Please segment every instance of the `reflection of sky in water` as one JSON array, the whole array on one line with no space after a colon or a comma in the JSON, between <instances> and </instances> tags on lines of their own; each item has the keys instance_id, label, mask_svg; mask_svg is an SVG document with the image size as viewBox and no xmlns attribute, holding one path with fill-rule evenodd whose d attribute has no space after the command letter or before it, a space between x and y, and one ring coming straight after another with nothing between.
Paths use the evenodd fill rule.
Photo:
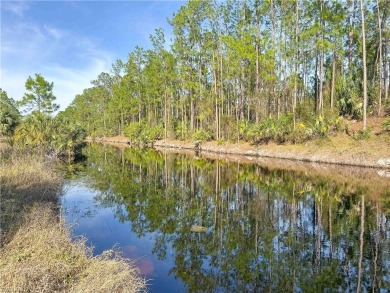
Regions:
<instances>
[{"instance_id":1,"label":"reflection of sky in water","mask_svg":"<svg viewBox=\"0 0 390 293\"><path fill-rule=\"evenodd\" d=\"M380 208L380 202L368 200L362 202L363 191L350 190L325 178L318 179L286 171L275 172L231 164L220 167L219 163L211 162L207 165L197 166L188 158L173 157L155 163L155 156L148 151L139 152L132 150L117 161L104 152L103 162L91 160L87 175L67 182L64 188L64 212L69 222L77 224L74 231L75 235L85 235L96 248L95 253L115 247L136 264L150 284L150 292L182 292L187 290L210 292L289 292L325 292L327 287L330 292L355 292L360 274L363 287L362 291L372 291L374 278L378 279L376 287L379 291L388 288L389 270L389 239L390 221ZM365 216L359 213L363 202L366 208ZM201 233L196 231L195 225L205 230ZM361 229L362 218L366 225Z\"/></svg>"},{"instance_id":2,"label":"reflection of sky in water","mask_svg":"<svg viewBox=\"0 0 390 293\"><path fill-rule=\"evenodd\" d=\"M115 212L113 208L102 208L98 203L94 201L94 197L99 192L88 188L80 181L73 181L65 184L64 188L65 192L62 200L63 211L69 224L74 224L73 230L74 236L85 235L88 239L88 245L94 245L94 254L99 254L103 251L115 247L122 251L125 256L135 261L135 265L140 269L141 273L148 281L148 292L180 292L184 291L184 286L180 279L175 279L169 272L174 266L174 260L172 256L172 248L167 244L167 250L166 259L162 261L157 258L152 252L155 241L155 233L147 233L139 239L131 230L131 223L128 222L120 223L119 219L113 217Z\"/></svg>"}]
</instances>

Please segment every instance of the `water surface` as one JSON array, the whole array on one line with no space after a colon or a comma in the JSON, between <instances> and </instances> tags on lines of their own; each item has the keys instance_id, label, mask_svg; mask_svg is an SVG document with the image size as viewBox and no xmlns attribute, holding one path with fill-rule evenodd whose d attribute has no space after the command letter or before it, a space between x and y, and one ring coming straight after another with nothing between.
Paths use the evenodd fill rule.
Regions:
<instances>
[{"instance_id":1,"label":"water surface","mask_svg":"<svg viewBox=\"0 0 390 293\"><path fill-rule=\"evenodd\" d=\"M375 179L373 186L367 183L371 180L354 180L340 176L312 174L302 171L291 171L254 164L207 159L194 155L167 153L154 150L122 149L92 143L84 149L85 161L75 167L77 171L67 180L64 188L63 209L68 222L75 223L74 235L85 235L94 246L96 255L115 246L126 256L134 260L142 275L149 280L148 291L155 292L330 292L362 291L389 292L390 283L390 181L385 178Z\"/></svg>"}]
</instances>

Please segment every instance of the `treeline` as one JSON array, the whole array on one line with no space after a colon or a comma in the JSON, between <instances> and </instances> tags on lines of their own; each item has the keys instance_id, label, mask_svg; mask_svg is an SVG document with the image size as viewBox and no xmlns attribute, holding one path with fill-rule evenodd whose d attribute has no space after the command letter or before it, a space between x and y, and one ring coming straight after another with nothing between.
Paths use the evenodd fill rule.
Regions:
<instances>
[{"instance_id":1,"label":"treeline","mask_svg":"<svg viewBox=\"0 0 390 293\"><path fill-rule=\"evenodd\" d=\"M39 74L35 74L35 78L29 77L25 83L26 91L22 100L16 101L8 96L7 93L0 88L0 139L6 139L9 144L13 146L15 145L22 148L31 148L53 157L66 157L70 160L74 155L77 147L81 145L86 135L85 131L78 122L68 120L63 112L53 117L51 114L58 109L58 105L53 102L57 99L52 93L54 84L47 81Z\"/></svg>"},{"instance_id":2,"label":"treeline","mask_svg":"<svg viewBox=\"0 0 390 293\"><path fill-rule=\"evenodd\" d=\"M287 141L301 142L316 136L322 136L347 128L343 118L364 119L362 133L370 131L366 127L366 115L389 115L389 46L390 32L388 25L390 5L389 0L361 1L252 0L202 1L190 0L168 20L173 30L172 38L167 42L162 29L156 29L155 34L150 36L152 49L135 48L128 56L128 60L117 60L109 73L103 72L92 83L92 87L77 95L69 107L58 115L70 124L82 129L91 137L125 135L135 142L149 142L160 138L229 141L245 140L258 143L273 140L280 143ZM383 125L385 129L390 129L390 118ZM40 104L35 104L35 111L42 113Z\"/></svg>"},{"instance_id":3,"label":"treeline","mask_svg":"<svg viewBox=\"0 0 390 293\"><path fill-rule=\"evenodd\" d=\"M173 29L173 36L169 47L160 28L150 38L154 48L148 50L138 47L130 53L126 61L117 60L110 73L102 73L92 82L94 86L81 93L66 110L66 116L75 121L81 122L90 136L128 135L131 139L147 141L160 138L232 140L237 141L243 139L254 141L274 139L282 142L286 140L303 140L312 136L326 134L335 129L343 127L339 116L362 119L366 114L383 114L388 104L389 74L388 42L390 34L388 27L389 1L359 1L253 0L231 0L227 1L188 1L169 21ZM363 66L362 37L362 14L365 21L366 67ZM364 107L364 68L367 72L367 108Z\"/></svg>"}]
</instances>

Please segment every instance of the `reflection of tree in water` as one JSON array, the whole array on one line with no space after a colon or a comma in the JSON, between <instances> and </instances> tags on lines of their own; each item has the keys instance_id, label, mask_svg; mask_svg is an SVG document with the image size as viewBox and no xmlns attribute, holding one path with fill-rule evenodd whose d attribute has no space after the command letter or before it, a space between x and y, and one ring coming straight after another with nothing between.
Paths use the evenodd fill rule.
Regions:
<instances>
[{"instance_id":1,"label":"reflection of tree in water","mask_svg":"<svg viewBox=\"0 0 390 293\"><path fill-rule=\"evenodd\" d=\"M381 288L389 288L390 234L389 221L389 204L376 200L370 200L365 187L338 184L323 178L312 178L302 173L268 169L255 165L243 165L180 155L165 154L152 150L120 149L91 145L84 150L88 158L87 172L94 180L94 187L103 192L99 200L103 205L116 207L116 216L122 221L131 221L133 231L140 236L152 231L156 234L153 252L162 261L167 255L167 242L175 249L175 265L170 272L185 282L189 291L223 291L234 292L281 291L286 292L300 289L306 292L359 290L377 291ZM205 233L191 232L192 225L200 225L208 228Z\"/></svg>"}]
</instances>

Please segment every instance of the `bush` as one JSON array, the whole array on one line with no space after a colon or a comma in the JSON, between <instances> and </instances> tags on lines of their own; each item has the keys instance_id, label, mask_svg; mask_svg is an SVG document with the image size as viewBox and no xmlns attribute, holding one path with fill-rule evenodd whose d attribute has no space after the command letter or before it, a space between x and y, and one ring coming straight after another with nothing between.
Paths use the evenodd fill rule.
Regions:
<instances>
[{"instance_id":1,"label":"bush","mask_svg":"<svg viewBox=\"0 0 390 293\"><path fill-rule=\"evenodd\" d=\"M199 129L201 130L197 130L192 136L192 137L194 140L202 142L210 140L212 136L209 132L203 129Z\"/></svg>"},{"instance_id":2,"label":"bush","mask_svg":"<svg viewBox=\"0 0 390 293\"><path fill-rule=\"evenodd\" d=\"M386 118L382 123L382 126L384 130L390 131L390 117Z\"/></svg>"},{"instance_id":3,"label":"bush","mask_svg":"<svg viewBox=\"0 0 390 293\"><path fill-rule=\"evenodd\" d=\"M222 115L221 118L220 125L221 123L221 132L223 135L225 139L232 141L236 141L238 136L238 126L235 117L226 115Z\"/></svg>"},{"instance_id":4,"label":"bush","mask_svg":"<svg viewBox=\"0 0 390 293\"><path fill-rule=\"evenodd\" d=\"M138 143L141 136L143 126L142 122L133 122L131 123L125 127L124 132L127 137L133 142L137 142Z\"/></svg>"},{"instance_id":5,"label":"bush","mask_svg":"<svg viewBox=\"0 0 390 293\"><path fill-rule=\"evenodd\" d=\"M163 126L162 125L158 125L154 127L150 127L145 120L141 120L140 122L133 122L128 125L124 130L125 135L129 138L132 143L139 144L146 144L151 143L157 140L162 139L164 132Z\"/></svg>"},{"instance_id":6,"label":"bush","mask_svg":"<svg viewBox=\"0 0 390 293\"><path fill-rule=\"evenodd\" d=\"M15 131L14 139L14 143L18 144L21 147L25 147L41 149L45 152L58 156L62 156L66 155L70 160L73 156L77 147L81 145L86 135L85 131L78 124L70 123L68 119L61 117L53 118L46 114L35 111L26 117L18 126Z\"/></svg>"},{"instance_id":7,"label":"bush","mask_svg":"<svg viewBox=\"0 0 390 293\"><path fill-rule=\"evenodd\" d=\"M296 119L296 124L294 130L294 117L292 113L285 114L281 115L279 119L271 118L264 119L260 124L250 124L245 134L245 138L249 141L255 143L268 143L270 140L280 144L287 142L296 143L302 143L314 137L325 137L333 131L342 131L347 130L348 126L344 119L340 117L333 111L328 111L326 114L327 119L324 119L321 114L316 118L310 115L300 114L301 119Z\"/></svg>"},{"instance_id":8,"label":"bush","mask_svg":"<svg viewBox=\"0 0 390 293\"><path fill-rule=\"evenodd\" d=\"M268 143L271 139L277 143L283 143L287 141L293 130L293 114L287 114L282 116L278 119L274 118L268 118L264 120L258 125L253 125L248 129L247 134L247 138L251 141L255 143Z\"/></svg>"},{"instance_id":9,"label":"bush","mask_svg":"<svg viewBox=\"0 0 390 293\"><path fill-rule=\"evenodd\" d=\"M388 99L384 101L384 111L388 117L389 115L390 117L390 99Z\"/></svg>"},{"instance_id":10,"label":"bush","mask_svg":"<svg viewBox=\"0 0 390 293\"><path fill-rule=\"evenodd\" d=\"M175 126L175 137L178 139L186 140L189 136L188 126L184 123L178 122Z\"/></svg>"},{"instance_id":11,"label":"bush","mask_svg":"<svg viewBox=\"0 0 390 293\"><path fill-rule=\"evenodd\" d=\"M308 128L304 123L301 122L297 124L295 130L294 130L287 136L287 140L295 144L298 143L302 143L308 140L313 137L313 133L312 129Z\"/></svg>"},{"instance_id":12,"label":"bush","mask_svg":"<svg viewBox=\"0 0 390 293\"><path fill-rule=\"evenodd\" d=\"M325 122L322 116L323 115L319 115L315 122L313 130L315 136L325 137L328 133L330 128L328 123Z\"/></svg>"},{"instance_id":13,"label":"bush","mask_svg":"<svg viewBox=\"0 0 390 293\"><path fill-rule=\"evenodd\" d=\"M367 129L363 130L359 130L356 135L354 132L353 137L354 139L359 140L363 140L368 139L371 135L371 131L370 129Z\"/></svg>"},{"instance_id":14,"label":"bush","mask_svg":"<svg viewBox=\"0 0 390 293\"><path fill-rule=\"evenodd\" d=\"M357 119L361 119L363 112L363 104L361 99L357 91L358 87L355 83L354 80L348 77L341 77L336 80L335 89L335 95L339 105L339 113L344 116L345 115L351 116L353 118Z\"/></svg>"}]
</instances>

